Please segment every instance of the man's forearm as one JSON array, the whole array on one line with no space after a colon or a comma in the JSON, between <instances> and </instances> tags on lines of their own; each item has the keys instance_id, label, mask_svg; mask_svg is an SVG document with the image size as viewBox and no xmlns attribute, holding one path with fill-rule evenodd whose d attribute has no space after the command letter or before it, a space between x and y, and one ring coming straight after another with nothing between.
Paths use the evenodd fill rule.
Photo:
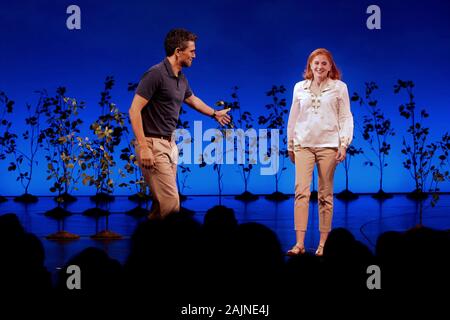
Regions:
<instances>
[{"instance_id":1,"label":"man's forearm","mask_svg":"<svg viewBox=\"0 0 450 320\"><path fill-rule=\"evenodd\" d=\"M134 134L136 138L137 144L141 145L145 145L146 143L145 136L143 128L142 119L141 113L133 110L130 110L129 114L130 118L130 120Z\"/></svg>"},{"instance_id":2,"label":"man's forearm","mask_svg":"<svg viewBox=\"0 0 450 320\"><path fill-rule=\"evenodd\" d=\"M192 107L199 112L203 114L208 116L212 116L213 115L215 110L204 103L200 98L196 97L195 96L190 104L191 108Z\"/></svg>"}]
</instances>

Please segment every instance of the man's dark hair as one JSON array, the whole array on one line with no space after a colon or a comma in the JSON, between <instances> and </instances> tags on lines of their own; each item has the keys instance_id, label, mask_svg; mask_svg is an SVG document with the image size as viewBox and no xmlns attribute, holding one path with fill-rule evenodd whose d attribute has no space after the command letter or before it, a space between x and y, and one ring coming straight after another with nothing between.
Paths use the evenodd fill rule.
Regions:
<instances>
[{"instance_id":1,"label":"man's dark hair","mask_svg":"<svg viewBox=\"0 0 450 320\"><path fill-rule=\"evenodd\" d=\"M185 29L171 29L166 36L164 43L165 48L166 56L172 56L176 48L183 50L187 47L187 41L196 41L197 37L195 34Z\"/></svg>"}]
</instances>

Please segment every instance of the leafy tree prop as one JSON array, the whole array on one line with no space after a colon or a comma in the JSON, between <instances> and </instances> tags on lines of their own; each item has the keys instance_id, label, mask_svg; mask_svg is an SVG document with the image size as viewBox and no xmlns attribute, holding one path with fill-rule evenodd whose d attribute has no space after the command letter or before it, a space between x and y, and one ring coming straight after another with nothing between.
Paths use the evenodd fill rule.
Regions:
<instances>
[{"instance_id":1,"label":"leafy tree prop","mask_svg":"<svg viewBox=\"0 0 450 320\"><path fill-rule=\"evenodd\" d=\"M219 154L217 148L214 155L216 159L216 162L213 165L213 171L215 171L217 176L218 193L219 197L219 205L223 204L222 203L223 181L223 166L220 162L222 161L217 161L218 159L223 159L223 151L222 149L222 154ZM211 142L216 142L219 144L223 144L223 140L227 138L226 137L227 133L226 133L225 129L219 128L219 129L222 133L222 135L217 135L214 137L212 137Z\"/></svg>"},{"instance_id":2,"label":"leafy tree prop","mask_svg":"<svg viewBox=\"0 0 450 320\"><path fill-rule=\"evenodd\" d=\"M217 176L217 180L219 196L219 205L222 205L222 200L223 182L223 170L222 172L223 167L222 164L217 164L216 162L213 166L213 170L216 172Z\"/></svg>"},{"instance_id":3,"label":"leafy tree prop","mask_svg":"<svg viewBox=\"0 0 450 320\"><path fill-rule=\"evenodd\" d=\"M79 236L64 230L65 218L72 214L61 206L77 199L70 194L73 190L77 190L76 184L80 176L80 169L78 165L79 142L80 125L84 122L78 117L78 110L84 108L84 102L77 103L77 99L66 97L66 88L58 87L54 97L49 97L44 90L44 101L42 107L42 113L46 118L47 127L41 131L44 145L45 157L47 164L47 171L48 175L47 180L53 180L53 184L50 188L51 193L57 193L55 199L58 203L57 207L43 213L47 216L57 220L58 224L58 231L46 237L52 240L67 240L78 239Z\"/></svg>"},{"instance_id":4,"label":"leafy tree prop","mask_svg":"<svg viewBox=\"0 0 450 320\"><path fill-rule=\"evenodd\" d=\"M114 78L109 76L105 78L104 87L104 91L101 92L101 99L99 103L101 110L101 114L97 120L91 124L90 128L96 137L91 141L87 139L83 145L83 152L80 156L83 162L81 167L86 171L90 170L94 173L90 175L85 172L82 173L83 185L96 186L96 195L90 198L96 203L96 207L84 211L84 215L91 216L96 218L96 233L91 237L97 239L117 239L122 237L118 234L109 230L109 210L100 208L98 204L114 200L113 194L115 183L112 177L113 169L116 165L114 154L115 149L121 142L122 137L127 128L124 126L125 116L111 100L111 91L114 85ZM98 232L98 218L105 216L106 225L105 230ZM120 173L123 177L125 173L121 171Z\"/></svg>"},{"instance_id":5,"label":"leafy tree prop","mask_svg":"<svg viewBox=\"0 0 450 320\"><path fill-rule=\"evenodd\" d=\"M449 133L445 133L442 138L438 143L440 151L438 158L440 162L439 165L432 172L433 177L430 189L432 193L432 198L431 203L432 207L436 206L439 199L439 195L440 191L439 187L439 183L450 180L450 175L449 171L450 163L449 157L450 149L450 137Z\"/></svg>"},{"instance_id":6,"label":"leafy tree prop","mask_svg":"<svg viewBox=\"0 0 450 320\"><path fill-rule=\"evenodd\" d=\"M402 91L406 91L408 98L408 102L399 106L399 111L401 116L408 120L410 124L407 131L410 135L410 140L403 137L401 153L405 155L405 159L402 164L409 172L415 183L415 190L408 195L409 199L422 200L428 196L424 188L431 173L431 177L437 168L433 163L433 159L439 146L435 143L427 143L429 132L429 128L424 126L422 123L429 115L425 109L420 110L420 115L417 114L413 91L414 83L411 81L405 81L399 80L394 87L394 93L398 94Z\"/></svg>"},{"instance_id":7,"label":"leafy tree prop","mask_svg":"<svg viewBox=\"0 0 450 320\"><path fill-rule=\"evenodd\" d=\"M219 205L223 204L222 203L223 179L224 174L223 169L224 150L222 147L219 151L218 148L214 148L214 152L211 153L211 157L215 159L213 166L213 171L215 171L217 176L217 180L219 200ZM230 137L226 129L219 124L217 127L216 135L211 138L211 143L215 143L219 146L226 146L225 141L230 138ZM215 103L216 106L223 106L224 109L231 108L232 103L221 100ZM199 168L204 168L207 164L205 161L204 154L202 154L200 160ZM234 127L233 121L226 127ZM225 150L225 153L233 150ZM205 159L210 161L213 159Z\"/></svg>"},{"instance_id":8,"label":"leafy tree prop","mask_svg":"<svg viewBox=\"0 0 450 320\"><path fill-rule=\"evenodd\" d=\"M242 150L245 150L244 157L244 164L238 164L239 172L244 183L244 191L242 194L235 196L236 199L244 201L252 201L256 200L260 197L248 191L248 186L250 181L251 173L257 161L252 161L251 156L252 149L251 142L243 136L242 139L237 139L238 143L234 144L236 157ZM242 111L238 93L239 88L235 85L232 89L233 91L231 95L232 99L232 103L227 106L231 108L230 114L231 113L233 117L237 119L235 122L236 129L240 129L243 131L237 131L237 134L241 133L253 128L253 119L252 114L248 111Z\"/></svg>"},{"instance_id":9,"label":"leafy tree prop","mask_svg":"<svg viewBox=\"0 0 450 320\"><path fill-rule=\"evenodd\" d=\"M268 104L265 106L269 113L269 116L259 116L258 121L258 125L265 125L267 129L278 129L279 133L282 138L278 152L281 160L280 170L274 175L275 183L275 192L270 195L266 196L267 199L277 201L287 200L289 197L279 191L279 183L282 173L287 169L284 165L285 160L288 156L287 145L287 137L284 133L285 129L285 117L288 113L286 99L279 96L284 94L287 89L283 86L274 86L265 94L272 99L272 103ZM269 150L267 156L270 157L272 150ZM270 130L268 133L268 137L270 140Z\"/></svg>"},{"instance_id":10,"label":"leafy tree prop","mask_svg":"<svg viewBox=\"0 0 450 320\"><path fill-rule=\"evenodd\" d=\"M134 153L134 139L130 141L128 130L124 130L124 134L123 137L126 142L126 147L121 150L120 159L125 162L124 169L128 176L134 175L134 177L127 182L122 182L118 187L127 187L134 186L136 191L136 192L128 197L128 199L138 203L136 207L126 212L126 214L137 217L147 216L149 212L148 209L148 203L151 198L150 192L143 175L141 169L138 164L136 156ZM128 83L128 91L133 92L137 89L138 83ZM128 124L130 124L130 119L127 117ZM141 207L145 203L146 208Z\"/></svg>"},{"instance_id":11,"label":"leafy tree prop","mask_svg":"<svg viewBox=\"0 0 450 320\"><path fill-rule=\"evenodd\" d=\"M217 164L214 164L213 170L216 171L217 175L218 186L219 198L219 205L223 204L222 203L222 194L223 182L222 184L223 173L221 170L221 165L217 166ZM204 168L207 166L207 162L206 164L205 160L203 153L200 157L200 161L199 168ZM211 140L211 142L214 142L215 141L215 137L214 136Z\"/></svg>"},{"instance_id":12,"label":"leafy tree prop","mask_svg":"<svg viewBox=\"0 0 450 320\"><path fill-rule=\"evenodd\" d=\"M8 118L9 115L13 113L14 101L10 100L6 94L2 91L0 91L0 112L1 116L0 129L0 161L6 160L8 154L10 154L14 151L15 145L14 141L18 136L10 131L12 123ZM0 203L7 201L6 197L0 195Z\"/></svg>"},{"instance_id":13,"label":"leafy tree prop","mask_svg":"<svg viewBox=\"0 0 450 320\"><path fill-rule=\"evenodd\" d=\"M445 133L442 138L440 142L440 146L443 154L439 157L439 160L443 161L443 164L449 166L450 164L449 151L450 153L450 135L449 133Z\"/></svg>"},{"instance_id":14,"label":"leafy tree prop","mask_svg":"<svg viewBox=\"0 0 450 320\"><path fill-rule=\"evenodd\" d=\"M185 201L187 198L187 196L183 194L185 189L190 188L187 184L187 180L191 172L190 168L186 165L178 165L177 170L178 170L177 179L177 185L179 192L180 201ZM181 107L177 125L177 130L188 130L190 127L189 122L185 120L181 117L187 113L185 109ZM194 142L192 137L190 141L184 141L181 143L190 143ZM181 158L183 150L180 150L180 155Z\"/></svg>"},{"instance_id":15,"label":"leafy tree prop","mask_svg":"<svg viewBox=\"0 0 450 320\"><path fill-rule=\"evenodd\" d=\"M127 182L123 182L119 184L119 187L127 187L131 189L131 186L134 186L136 193L128 197L128 199L137 203L136 207L126 212L126 214L137 217L140 217L148 215L148 203L151 198L148 191L148 187L142 174L139 166L138 166L135 154L133 152L133 142L129 142L128 135L124 135L124 138L127 142L127 146L121 150L120 159L124 161L124 170L119 169L119 173L123 176L129 177L134 176ZM141 207L145 204L145 208Z\"/></svg>"},{"instance_id":16,"label":"leafy tree prop","mask_svg":"<svg viewBox=\"0 0 450 320\"><path fill-rule=\"evenodd\" d=\"M78 117L78 110L85 107L84 102L78 102L73 98L66 97L66 88L60 86L56 91L56 97L45 97L42 111L46 118L47 127L42 131L43 135L44 149L46 153L45 158L47 162L47 171L48 175L47 180L54 180L53 184L50 188L51 193L58 193L55 199L59 204L72 202L77 199L70 194L73 190L78 190L76 184L80 177L80 172L78 153L79 155L79 141L80 125L84 122Z\"/></svg>"},{"instance_id":17,"label":"leafy tree prop","mask_svg":"<svg viewBox=\"0 0 450 320\"><path fill-rule=\"evenodd\" d=\"M185 201L187 198L187 196L183 194L184 190L190 188L187 184L187 179L191 173L191 171L189 167L185 165L178 165L178 170L179 174L177 176L177 182L179 190L180 196L180 201Z\"/></svg>"},{"instance_id":18,"label":"leafy tree prop","mask_svg":"<svg viewBox=\"0 0 450 320\"><path fill-rule=\"evenodd\" d=\"M25 118L25 123L28 128L22 135L23 141L28 142L28 146L25 150L17 146L15 139L10 142L14 144L13 149L14 162L11 162L8 170L15 170L19 174L16 181L20 181L25 193L13 200L18 202L29 203L34 203L38 201L38 198L28 192L31 182L33 174L33 170L38 163L36 156L39 149L43 148L43 141L45 137L44 133L40 130L41 121L40 117L43 111L43 106L46 95L45 91L39 91L40 96L36 106L32 109L31 105L27 104L28 117Z\"/></svg>"},{"instance_id":19,"label":"leafy tree prop","mask_svg":"<svg viewBox=\"0 0 450 320\"><path fill-rule=\"evenodd\" d=\"M365 82L365 98L361 97L358 93L354 93L351 100L359 103L360 106L365 106L369 114L363 116L363 126L362 135L364 140L368 142L371 151L373 152L377 159L376 163L370 160L366 161L364 165L375 166L379 171L379 191L372 197L379 199L391 198L393 196L384 192L383 187L384 168L388 166L386 157L388 156L391 149L391 146L388 140L390 136L394 136L395 133L390 120L386 118L381 109L378 105L378 101L372 97L373 92L379 87L373 82Z\"/></svg>"},{"instance_id":20,"label":"leafy tree prop","mask_svg":"<svg viewBox=\"0 0 450 320\"><path fill-rule=\"evenodd\" d=\"M127 129L124 125L125 118L125 114L119 111L116 105L112 102L110 93L114 83L113 77L107 77L104 84L104 90L101 94L101 100L99 104L101 108L101 114L97 120L89 126L95 136L93 140L85 139L84 147L82 159L85 165L82 165L83 170L91 169L93 174L82 173L83 184L91 186L94 185L96 189L96 195L91 199L97 202L107 202L114 199L113 194L115 183L112 177L113 169L116 165L114 158L114 153L115 149L121 142L122 136Z\"/></svg>"},{"instance_id":21,"label":"leafy tree prop","mask_svg":"<svg viewBox=\"0 0 450 320\"><path fill-rule=\"evenodd\" d=\"M219 124L217 128L219 133L216 136L212 137L211 142L216 142L220 145L224 146L225 150L223 148L220 155L216 147L214 156L216 160L213 166L213 170L217 173L217 180L219 196L219 205L222 205L223 175L224 176L222 163L224 158L224 151L225 151L225 156L228 152L232 152L236 151L236 147L233 142L233 147L226 151L227 146L226 141L230 141L234 138L233 133L226 129L234 128L235 126L232 114L231 117L231 122L227 126L223 127ZM220 106L224 109L231 109L231 113L238 104L221 100L215 103L216 106ZM199 168L206 166L202 155L202 161Z\"/></svg>"},{"instance_id":22,"label":"leafy tree prop","mask_svg":"<svg viewBox=\"0 0 450 320\"><path fill-rule=\"evenodd\" d=\"M352 145L350 145L347 150L347 156L344 161L345 178L346 184L345 190L342 191L336 195L336 198L343 200L353 200L358 198L359 196L351 191L350 192L349 185L349 176L350 166L352 158L358 155L363 154L363 150Z\"/></svg>"},{"instance_id":23,"label":"leafy tree prop","mask_svg":"<svg viewBox=\"0 0 450 320\"><path fill-rule=\"evenodd\" d=\"M223 149L221 153L219 153L216 147L211 155L215 160L213 167L213 171L216 172L218 189L219 205L223 204L222 203L223 179L223 166L220 162L222 161L223 157ZM226 140L226 133L224 129L218 128L222 134L216 133L218 134L211 138L211 143L223 144L225 138ZM207 164L205 161L204 153L203 155L202 153L200 161L199 168L205 168ZM216 105L221 105L223 101L219 101ZM205 159L208 160L213 160L211 159Z\"/></svg>"}]
</instances>

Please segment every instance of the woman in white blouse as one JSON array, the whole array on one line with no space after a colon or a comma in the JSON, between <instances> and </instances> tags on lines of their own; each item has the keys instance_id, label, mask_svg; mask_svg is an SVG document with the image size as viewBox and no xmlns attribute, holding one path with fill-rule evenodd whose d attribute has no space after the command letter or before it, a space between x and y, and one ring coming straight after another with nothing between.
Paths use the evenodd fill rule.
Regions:
<instances>
[{"instance_id":1,"label":"woman in white blouse","mask_svg":"<svg viewBox=\"0 0 450 320\"><path fill-rule=\"evenodd\" d=\"M304 73L304 80L297 83L294 88L293 99L288 122L288 149L289 157L296 167L294 221L297 241L293 248L288 251L288 255L299 255L305 253L304 242L308 219L310 188L314 166L317 163L318 175L319 179L318 184L319 222L320 240L316 253L317 257L323 255L323 248L331 228L333 211L333 184L335 169L338 163L344 160L346 156L346 150L352 140L353 134L353 119L350 109L350 104L348 90L346 84L340 80L341 75L329 51L322 48L313 51L309 56Z\"/></svg>"}]
</instances>

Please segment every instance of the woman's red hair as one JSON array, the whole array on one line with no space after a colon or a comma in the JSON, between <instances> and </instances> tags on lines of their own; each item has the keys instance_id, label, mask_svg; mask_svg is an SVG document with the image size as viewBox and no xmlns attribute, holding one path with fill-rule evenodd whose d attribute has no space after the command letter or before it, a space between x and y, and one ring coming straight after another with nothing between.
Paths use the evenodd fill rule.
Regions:
<instances>
[{"instance_id":1,"label":"woman's red hair","mask_svg":"<svg viewBox=\"0 0 450 320\"><path fill-rule=\"evenodd\" d=\"M337 67L330 52L327 49L323 48L319 48L315 50L309 55L303 76L304 78L309 80L313 79L313 73L310 66L311 63L314 58L319 55L323 55L326 56L329 61L331 65L331 69L328 75L328 77L334 80L340 80L341 78L341 73Z\"/></svg>"}]
</instances>

